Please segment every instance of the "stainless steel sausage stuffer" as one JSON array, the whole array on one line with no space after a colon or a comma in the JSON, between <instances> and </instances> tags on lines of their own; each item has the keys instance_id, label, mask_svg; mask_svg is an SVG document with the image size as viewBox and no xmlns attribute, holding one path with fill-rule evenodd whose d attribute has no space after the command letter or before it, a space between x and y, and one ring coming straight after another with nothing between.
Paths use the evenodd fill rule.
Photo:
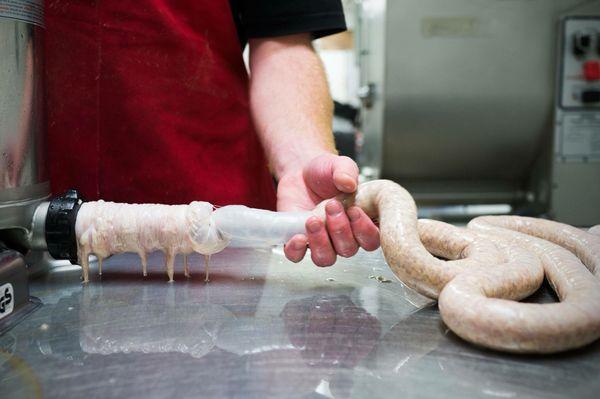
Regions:
<instances>
[{"instance_id":1,"label":"stainless steel sausage stuffer","mask_svg":"<svg viewBox=\"0 0 600 399\"><path fill-rule=\"evenodd\" d=\"M26 217L21 217L21 227L12 226L8 229L0 229L2 240L0 240L0 334L9 329L24 317L42 304L37 298L29 297L28 279L30 274L36 270L28 268L25 258L25 254L38 253L46 251L56 260L68 260L73 263L77 263L77 248L75 234L75 223L78 209L83 202L76 190L70 190L63 195L48 201L39 202L36 206L31 206L29 211L22 214L30 216L30 223L25 222Z\"/></svg>"}]
</instances>

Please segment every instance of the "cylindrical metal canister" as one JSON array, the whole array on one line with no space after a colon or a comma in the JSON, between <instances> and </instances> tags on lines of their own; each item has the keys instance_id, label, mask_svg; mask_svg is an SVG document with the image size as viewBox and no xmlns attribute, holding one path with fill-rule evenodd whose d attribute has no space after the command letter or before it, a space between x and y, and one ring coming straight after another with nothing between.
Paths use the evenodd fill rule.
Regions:
<instances>
[{"instance_id":1,"label":"cylindrical metal canister","mask_svg":"<svg viewBox=\"0 0 600 399\"><path fill-rule=\"evenodd\" d=\"M49 195L49 185L46 164L44 103L43 66L43 37L44 31L43 0L0 0L0 230L15 228L29 229L32 207Z\"/></svg>"}]
</instances>

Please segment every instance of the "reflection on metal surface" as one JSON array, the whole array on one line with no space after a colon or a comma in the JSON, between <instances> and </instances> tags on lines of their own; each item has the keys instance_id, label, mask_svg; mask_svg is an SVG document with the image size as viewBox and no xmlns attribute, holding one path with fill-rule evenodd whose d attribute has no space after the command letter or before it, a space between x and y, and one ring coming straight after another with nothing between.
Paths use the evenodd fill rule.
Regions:
<instances>
[{"instance_id":1,"label":"reflection on metal surface","mask_svg":"<svg viewBox=\"0 0 600 399\"><path fill-rule=\"evenodd\" d=\"M79 306L80 330L79 338L81 347L84 352L102 354L142 352L143 353L157 353L182 352L198 358L205 355L213 349L219 331L223 323L234 316L222 306L205 303L180 303L176 300L174 290L167 291L165 297L157 297L151 294L153 287L143 286L124 292L107 288L98 290L88 286L83 292Z\"/></svg>"},{"instance_id":2,"label":"reflection on metal surface","mask_svg":"<svg viewBox=\"0 0 600 399\"><path fill-rule=\"evenodd\" d=\"M380 251L342 260L333 268L317 268L308 261L292 265L281 255L264 251L228 250L214 257L213 278L206 285L200 272L188 280L178 275L174 284L165 283L162 254L149 256L149 276L140 282L137 256L129 255L111 257L102 277L93 275L91 285L81 285L79 270L54 272L33 283L32 292L47 304L12 330L10 358L26 363L47 398L116 397L149 398L176 397L181 398L214 397L253 398L276 397L436 397L459 398L514 394L518 397L594 397L600 387L600 343L569 354L543 357L503 355L471 346L446 331L432 302L410 291L392 277ZM13 397L23 391L19 371L0 363L0 393ZM393 280L385 285L368 278L373 272ZM201 258L193 256L190 262L201 265Z\"/></svg>"},{"instance_id":3,"label":"reflection on metal surface","mask_svg":"<svg viewBox=\"0 0 600 399\"><path fill-rule=\"evenodd\" d=\"M291 301L286 304L282 312L285 328L292 343L295 347L301 349L301 355L311 367L348 368L354 368L372 349L379 338L381 331L381 326L378 320L361 307L357 306L345 295L338 296L320 295Z\"/></svg>"},{"instance_id":4,"label":"reflection on metal surface","mask_svg":"<svg viewBox=\"0 0 600 399\"><path fill-rule=\"evenodd\" d=\"M35 398L43 398L41 385L32 368L24 361L18 357L0 350L0 367L8 369L11 378L8 382L8 386L2 386L4 392L10 391L14 396L12 397Z\"/></svg>"}]
</instances>

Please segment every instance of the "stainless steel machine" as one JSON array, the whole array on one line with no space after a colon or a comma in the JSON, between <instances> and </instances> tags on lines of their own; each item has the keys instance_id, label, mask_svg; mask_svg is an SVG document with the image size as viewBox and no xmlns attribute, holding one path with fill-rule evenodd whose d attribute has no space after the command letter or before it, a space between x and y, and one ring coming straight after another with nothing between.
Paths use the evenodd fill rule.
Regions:
<instances>
[{"instance_id":1,"label":"stainless steel machine","mask_svg":"<svg viewBox=\"0 0 600 399\"><path fill-rule=\"evenodd\" d=\"M559 51L561 18L570 15L585 16L600 15L600 1L570 0L551 1L541 0L450 0L441 2L433 0L364 0L359 2L357 43L362 84L364 149L360 163L367 178L390 178L406 186L421 204L511 204L513 211L534 214L547 214L562 221L579 225L600 224L600 163L597 156L598 125L589 124L598 114L591 95L587 103L564 105L553 100L558 95L556 79L561 59L571 53ZM587 138L579 144L587 146L583 152L566 156L558 146L553 151L555 124L562 137L574 137L582 134ZM597 46L593 45L578 65L572 65L578 77L566 76L567 81L594 86L598 84L581 79L581 62L599 58ZM588 133L582 133L573 121L583 114Z\"/></svg>"},{"instance_id":2,"label":"stainless steel machine","mask_svg":"<svg viewBox=\"0 0 600 399\"><path fill-rule=\"evenodd\" d=\"M44 135L45 129L43 85L43 16L33 10L28 13L26 8L18 8L18 4L36 2L12 2L0 1L0 147L1 151L0 166L0 229L5 230L9 228L19 230L14 233L25 237L31 222L32 211L38 203L49 196L49 185L45 159ZM40 8L38 12L42 10L42 2L38 1Z\"/></svg>"},{"instance_id":3,"label":"stainless steel machine","mask_svg":"<svg viewBox=\"0 0 600 399\"><path fill-rule=\"evenodd\" d=\"M42 0L30 1L0 0L0 232L0 333L40 304L36 299L29 297L28 277L36 270L28 267L27 263L35 265L38 270L46 265L47 251L55 258L76 260L76 251L74 237L74 222L76 213L81 200L74 191L49 201L50 189L46 167L44 139L45 135L43 72L43 39L44 25ZM34 261L26 262L25 255Z\"/></svg>"},{"instance_id":4,"label":"stainless steel machine","mask_svg":"<svg viewBox=\"0 0 600 399\"><path fill-rule=\"evenodd\" d=\"M29 299L27 284L28 275L23 255L16 250L31 247L33 235L33 216L39 204L50 195L49 184L45 167L44 129L43 62L43 1L0 1L0 227L0 320L5 324L17 314L27 312L35 302Z\"/></svg>"}]
</instances>

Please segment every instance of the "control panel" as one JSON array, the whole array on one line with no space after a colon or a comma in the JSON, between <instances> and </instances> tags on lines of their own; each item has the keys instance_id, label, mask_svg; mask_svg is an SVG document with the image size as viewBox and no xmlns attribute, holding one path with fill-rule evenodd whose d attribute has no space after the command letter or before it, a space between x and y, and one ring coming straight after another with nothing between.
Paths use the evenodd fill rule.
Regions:
<instances>
[{"instance_id":1,"label":"control panel","mask_svg":"<svg viewBox=\"0 0 600 399\"><path fill-rule=\"evenodd\" d=\"M588 226L600 224L600 160L600 1L594 3L594 8L580 9L571 11L580 13L563 17L560 24L557 66L557 86L555 104L554 143L554 155L552 160L549 211L550 215L558 221L580 226Z\"/></svg>"},{"instance_id":2,"label":"control panel","mask_svg":"<svg viewBox=\"0 0 600 399\"><path fill-rule=\"evenodd\" d=\"M586 16L571 16L563 19L561 27L561 49L559 62L557 107L556 112L556 130L555 155L565 162L572 161L579 162L600 161L600 17Z\"/></svg>"}]
</instances>

